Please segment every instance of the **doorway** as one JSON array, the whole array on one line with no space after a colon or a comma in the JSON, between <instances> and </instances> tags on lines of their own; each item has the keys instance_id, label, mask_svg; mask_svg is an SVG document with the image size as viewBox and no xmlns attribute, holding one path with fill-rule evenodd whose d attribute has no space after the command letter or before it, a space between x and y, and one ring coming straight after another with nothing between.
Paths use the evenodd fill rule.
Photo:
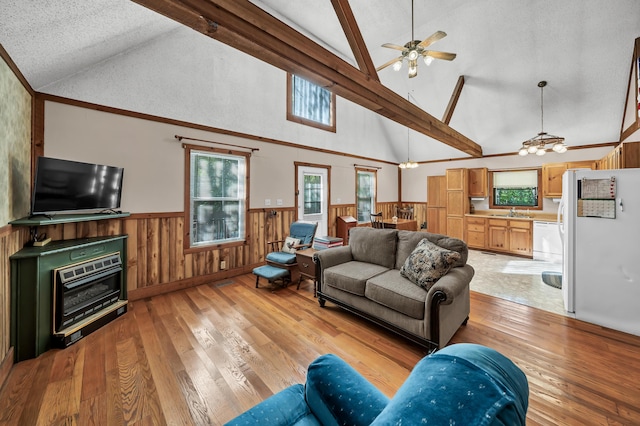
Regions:
<instances>
[{"instance_id":1,"label":"doorway","mask_svg":"<svg viewBox=\"0 0 640 426\"><path fill-rule=\"evenodd\" d=\"M302 165L296 164L296 178L297 186L296 191L297 215L297 219L307 221L318 223L316 234L318 236L328 235L329 178L329 168L325 166Z\"/></svg>"}]
</instances>

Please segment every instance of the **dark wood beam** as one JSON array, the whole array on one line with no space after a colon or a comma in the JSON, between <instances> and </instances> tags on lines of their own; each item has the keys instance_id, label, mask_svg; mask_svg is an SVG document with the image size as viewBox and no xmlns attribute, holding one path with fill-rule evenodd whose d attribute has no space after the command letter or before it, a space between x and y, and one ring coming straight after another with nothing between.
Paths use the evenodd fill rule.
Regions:
<instances>
[{"instance_id":1,"label":"dark wood beam","mask_svg":"<svg viewBox=\"0 0 640 426\"><path fill-rule=\"evenodd\" d=\"M456 106L462 90L465 80L463 75L461 75L458 80L450 99L450 100L446 109L442 120L445 124L449 124Z\"/></svg>"},{"instance_id":2,"label":"dark wood beam","mask_svg":"<svg viewBox=\"0 0 640 426\"><path fill-rule=\"evenodd\" d=\"M325 87L340 96L421 133L475 157L482 157L482 148L474 142L400 96L366 74L246 0L133 0L140 4L179 22L193 21L191 28L286 71L300 75Z\"/></svg>"},{"instance_id":3,"label":"dark wood beam","mask_svg":"<svg viewBox=\"0 0 640 426\"><path fill-rule=\"evenodd\" d=\"M348 0L331 0L331 2L348 41L360 70L362 72L368 75L374 80L379 81L378 75L369 53L350 6Z\"/></svg>"}]
</instances>

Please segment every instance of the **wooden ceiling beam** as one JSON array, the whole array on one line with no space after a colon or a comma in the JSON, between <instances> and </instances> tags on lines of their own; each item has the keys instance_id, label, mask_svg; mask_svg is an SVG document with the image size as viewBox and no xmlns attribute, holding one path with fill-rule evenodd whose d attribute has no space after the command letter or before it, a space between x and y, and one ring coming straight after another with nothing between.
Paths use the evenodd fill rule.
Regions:
<instances>
[{"instance_id":1,"label":"wooden ceiling beam","mask_svg":"<svg viewBox=\"0 0 640 426\"><path fill-rule=\"evenodd\" d=\"M200 32L286 71L300 75L325 87L340 96L386 117L475 157L483 155L481 147L463 135L443 123L340 58L246 0L133 0L140 4L187 25ZM203 16L203 19L194 20L193 16ZM192 12L185 15L185 10ZM191 25L184 22L191 22L195 27Z\"/></svg>"},{"instance_id":2,"label":"wooden ceiling beam","mask_svg":"<svg viewBox=\"0 0 640 426\"><path fill-rule=\"evenodd\" d=\"M379 81L378 75L354 16L349 4L348 0L331 0L331 2L348 41L360 70L374 80Z\"/></svg>"},{"instance_id":3,"label":"wooden ceiling beam","mask_svg":"<svg viewBox=\"0 0 640 426\"><path fill-rule=\"evenodd\" d=\"M451 119L459 98L464 84L465 80L463 75L461 75L458 80L444 114L442 121L444 124L449 125Z\"/></svg>"}]
</instances>

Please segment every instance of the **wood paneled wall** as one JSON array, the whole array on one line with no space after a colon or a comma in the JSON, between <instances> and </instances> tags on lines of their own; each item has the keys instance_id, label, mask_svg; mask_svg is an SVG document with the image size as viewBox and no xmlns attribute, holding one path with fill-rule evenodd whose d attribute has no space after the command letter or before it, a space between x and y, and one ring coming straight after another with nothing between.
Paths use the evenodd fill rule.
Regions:
<instances>
[{"instance_id":1,"label":"wood paneled wall","mask_svg":"<svg viewBox=\"0 0 640 426\"><path fill-rule=\"evenodd\" d=\"M284 239L288 234L289 226L295 219L295 208L276 209L275 217L270 212L274 210L256 209L250 211L247 220L247 244L228 247L214 247L196 251L183 249L184 217L183 212L151 214L134 214L128 218L60 224L39 227L38 233L45 233L53 240L61 240L127 234L127 281L129 298L133 300L200 284L205 282L219 280L251 271L255 267L264 263L268 241ZM27 227L8 227L0 235L0 265L4 266L0 278L0 303L2 307L0 318L0 359L5 360L10 350L10 267L9 256L21 249L29 237ZM330 207L329 216L329 235L336 235L336 221L339 216L356 216L355 205L338 205ZM412 203L418 226L426 219L426 204ZM378 209L387 217L393 217L397 203L378 203ZM226 260L226 269L220 270L220 260ZM5 364L0 364L1 374ZM0 375L0 383L4 380Z\"/></svg>"}]
</instances>

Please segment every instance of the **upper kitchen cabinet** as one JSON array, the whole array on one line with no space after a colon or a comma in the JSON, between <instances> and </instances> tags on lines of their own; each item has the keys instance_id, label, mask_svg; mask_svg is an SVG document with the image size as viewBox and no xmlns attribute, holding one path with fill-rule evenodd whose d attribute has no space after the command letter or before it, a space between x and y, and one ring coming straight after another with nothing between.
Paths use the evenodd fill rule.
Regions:
<instances>
[{"instance_id":1,"label":"upper kitchen cabinet","mask_svg":"<svg viewBox=\"0 0 640 426\"><path fill-rule=\"evenodd\" d=\"M597 169L602 170L607 169L640 168L640 142L627 142L620 144L604 157L596 162Z\"/></svg>"},{"instance_id":2,"label":"upper kitchen cabinet","mask_svg":"<svg viewBox=\"0 0 640 426\"><path fill-rule=\"evenodd\" d=\"M468 183L469 187L468 194L469 197L483 197L483 198L488 196L488 168L473 168L468 170Z\"/></svg>"},{"instance_id":3,"label":"upper kitchen cabinet","mask_svg":"<svg viewBox=\"0 0 640 426\"><path fill-rule=\"evenodd\" d=\"M562 176L566 170L575 169L595 169L595 161L587 160L589 161L580 161L560 163L547 163L542 165L542 196L546 198L560 198L562 195Z\"/></svg>"}]
</instances>

